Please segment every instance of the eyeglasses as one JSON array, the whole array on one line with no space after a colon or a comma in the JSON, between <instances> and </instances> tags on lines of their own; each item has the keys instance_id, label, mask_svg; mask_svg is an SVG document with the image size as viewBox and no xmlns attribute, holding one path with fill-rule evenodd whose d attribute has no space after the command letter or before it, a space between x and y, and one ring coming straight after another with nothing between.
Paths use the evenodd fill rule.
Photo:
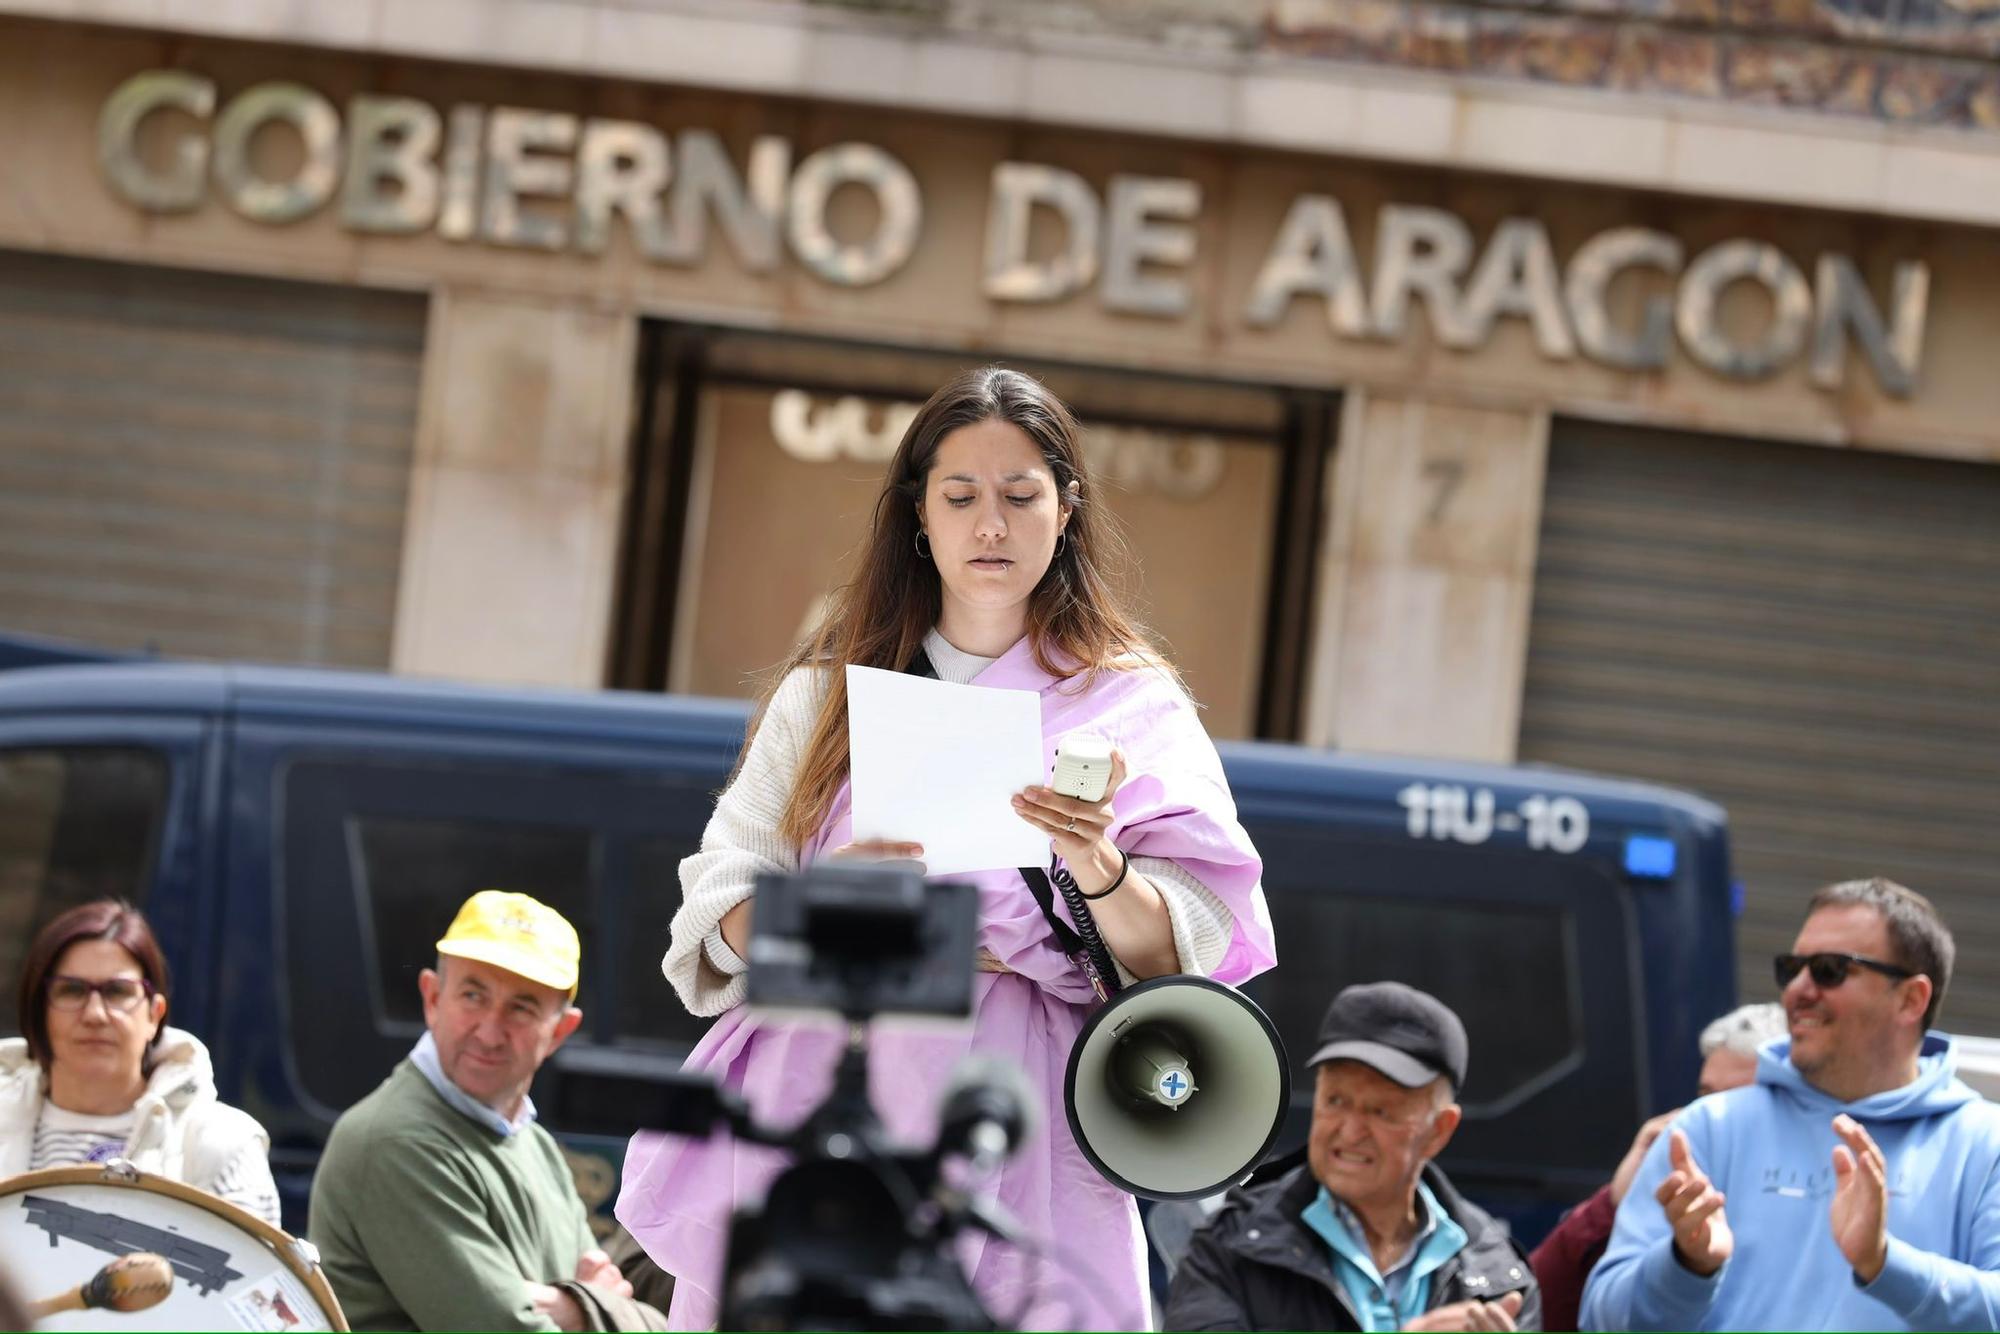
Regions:
<instances>
[{"instance_id":1,"label":"eyeglasses","mask_svg":"<svg viewBox=\"0 0 2000 1334\"><path fill-rule=\"evenodd\" d=\"M79 1011L86 1008L93 993L101 996L107 1011L127 1014L155 993L153 985L143 978L119 977L97 980L57 974L49 979L48 1002L52 1009L67 1011Z\"/></svg>"},{"instance_id":2,"label":"eyeglasses","mask_svg":"<svg viewBox=\"0 0 2000 1334\"><path fill-rule=\"evenodd\" d=\"M1782 954L1774 957L1774 976L1780 989L1785 988L1801 969L1808 970L1815 986L1821 989L1833 989L1842 985L1855 967L1866 968L1899 981L1918 975L1911 970L1889 963L1857 955L1832 952L1820 952L1809 954Z\"/></svg>"}]
</instances>

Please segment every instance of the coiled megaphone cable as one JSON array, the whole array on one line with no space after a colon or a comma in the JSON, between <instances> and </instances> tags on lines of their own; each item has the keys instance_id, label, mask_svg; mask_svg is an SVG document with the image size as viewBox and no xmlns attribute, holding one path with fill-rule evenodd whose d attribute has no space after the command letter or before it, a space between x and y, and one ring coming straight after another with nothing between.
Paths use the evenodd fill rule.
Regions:
<instances>
[{"instance_id":1,"label":"coiled megaphone cable","mask_svg":"<svg viewBox=\"0 0 2000 1334\"><path fill-rule=\"evenodd\" d=\"M1123 990L1113 956L1103 941L1091 910L1071 872L1052 857L1050 878L1069 910L1077 935L1107 997Z\"/></svg>"}]
</instances>

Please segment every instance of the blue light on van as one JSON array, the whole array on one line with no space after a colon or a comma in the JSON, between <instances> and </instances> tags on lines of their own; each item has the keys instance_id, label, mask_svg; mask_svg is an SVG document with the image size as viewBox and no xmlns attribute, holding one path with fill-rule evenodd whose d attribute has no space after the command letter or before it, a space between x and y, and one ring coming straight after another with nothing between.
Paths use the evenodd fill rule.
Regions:
<instances>
[{"instance_id":1,"label":"blue light on van","mask_svg":"<svg viewBox=\"0 0 2000 1334\"><path fill-rule=\"evenodd\" d=\"M1677 849L1672 839L1642 835L1628 835L1624 847L1624 868L1627 875L1637 878L1660 879L1672 879L1677 863Z\"/></svg>"}]
</instances>

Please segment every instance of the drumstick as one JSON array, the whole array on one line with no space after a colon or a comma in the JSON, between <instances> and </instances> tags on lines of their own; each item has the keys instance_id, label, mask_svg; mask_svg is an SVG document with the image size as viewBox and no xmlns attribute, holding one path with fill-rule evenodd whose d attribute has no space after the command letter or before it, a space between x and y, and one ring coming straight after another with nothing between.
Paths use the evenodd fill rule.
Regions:
<instances>
[{"instance_id":1,"label":"drumstick","mask_svg":"<svg viewBox=\"0 0 2000 1334\"><path fill-rule=\"evenodd\" d=\"M157 1304L167 1296L172 1287L174 1275L169 1262L158 1254L134 1252L115 1259L103 1266L92 1278L69 1292L29 1304L29 1316L35 1320L66 1311L89 1309L106 1309L124 1313L136 1312Z\"/></svg>"}]
</instances>

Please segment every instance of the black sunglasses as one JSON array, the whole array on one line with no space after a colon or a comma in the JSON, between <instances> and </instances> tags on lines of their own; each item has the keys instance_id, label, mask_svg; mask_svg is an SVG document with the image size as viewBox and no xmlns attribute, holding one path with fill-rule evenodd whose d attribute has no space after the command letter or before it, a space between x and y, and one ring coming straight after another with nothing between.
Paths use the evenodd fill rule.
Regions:
<instances>
[{"instance_id":1,"label":"black sunglasses","mask_svg":"<svg viewBox=\"0 0 2000 1334\"><path fill-rule=\"evenodd\" d=\"M1781 954L1774 957L1774 976L1780 989L1785 988L1801 969L1809 970L1814 985L1821 989L1836 989L1846 981L1854 967L1863 967L1898 980L1917 976L1915 972L1890 963L1852 954L1828 952L1809 954Z\"/></svg>"}]
</instances>

